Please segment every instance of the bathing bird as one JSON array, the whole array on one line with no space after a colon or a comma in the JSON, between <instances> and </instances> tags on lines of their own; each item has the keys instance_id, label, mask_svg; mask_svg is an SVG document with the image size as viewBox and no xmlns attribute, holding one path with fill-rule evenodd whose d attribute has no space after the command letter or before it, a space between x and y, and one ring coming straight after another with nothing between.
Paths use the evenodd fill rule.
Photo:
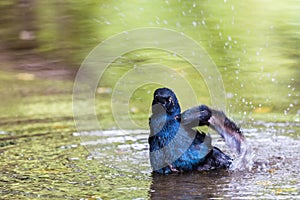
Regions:
<instances>
[{"instance_id":1,"label":"bathing bird","mask_svg":"<svg viewBox=\"0 0 300 200\"><path fill-rule=\"evenodd\" d=\"M212 146L210 135L196 129L197 126L208 126L218 132L224 139L228 146L238 153L241 151L241 144L244 140L244 136L238 127L234 122L227 118L223 112L215 110L205 105L196 106L181 113L181 109L177 98L174 92L168 88L159 88L154 91L152 106L152 114L149 119L150 133L148 140L150 151L150 162L154 172L162 174L167 174L175 172L181 172L197 170L228 169L232 163L231 157L222 152L219 148Z\"/></svg>"}]
</instances>

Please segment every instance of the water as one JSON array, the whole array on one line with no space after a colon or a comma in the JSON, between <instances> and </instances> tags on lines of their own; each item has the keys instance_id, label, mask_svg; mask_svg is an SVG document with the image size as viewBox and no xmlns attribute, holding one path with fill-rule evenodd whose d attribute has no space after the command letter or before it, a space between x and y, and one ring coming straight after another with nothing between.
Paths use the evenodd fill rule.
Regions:
<instances>
[{"instance_id":1,"label":"water","mask_svg":"<svg viewBox=\"0 0 300 200\"><path fill-rule=\"evenodd\" d=\"M36 2L35 32L37 47L33 52L7 51L0 51L0 161L0 194L2 199L174 199L300 199L299 167L300 163L300 109L299 98L300 94L299 45L299 4L298 0L278 1L244 1L236 0L214 1L139 1L135 2L113 1L100 2L96 0L88 2L71 2L58 4L46 1ZM149 112L154 89L160 86L158 82L141 85L134 85L134 83L157 75L157 71L149 72L144 70L148 65L159 64L165 66L167 70L158 71L165 80L185 79L196 94L194 100L190 96L190 92L178 84L172 89L176 90L183 109L203 103L212 106L212 100L204 78L211 79L215 76L204 77L195 70L191 64L177 53L165 51L164 49L141 49L120 55L108 66L95 90L96 102L96 116L99 123L99 129L82 131L78 130L74 121L72 96L75 70L57 64L63 59L79 65L95 46L116 34L144 27L167 28L190 37L206 51L222 76L226 99L226 114L240 125L247 139L247 143L251 151L249 162L242 170L238 161L234 170L184 173L165 176L152 174L149 162L147 141ZM12 2L3 0L0 9L4 12L0 33L8 44L16 40L18 27L12 27L11 22L14 7ZM120 85L129 86L138 86L128 99L112 99L115 87ZM117 104L128 109L117 118L123 120L124 126L120 127L112 112L112 106ZM235 157L216 133L212 133L214 145ZM138 75L129 80L123 78L129 72ZM126 129L126 121L130 125L135 124L136 129ZM117 45L108 51L118 51L120 46Z\"/></svg>"},{"instance_id":2,"label":"water","mask_svg":"<svg viewBox=\"0 0 300 200\"><path fill-rule=\"evenodd\" d=\"M127 199L163 199L167 198L182 199L208 198L213 199L223 198L238 199L244 198L249 199L257 198L266 199L300 199L299 169L300 159L299 153L300 143L299 137L300 123L277 123L259 122L251 125L251 129L244 129L248 144L254 155L250 169L226 171L222 170L203 172L192 172L179 174L163 175L152 174L149 162L147 138L149 130L127 130L97 131L69 134L64 128L60 128L60 133L44 134L27 136L23 133L23 138L2 138L1 142L6 146L1 148L1 194L3 198L11 199L28 198L41 198L70 199L79 198L104 199L108 198ZM233 155L217 134L212 134L214 144L229 154Z\"/></svg>"},{"instance_id":3,"label":"water","mask_svg":"<svg viewBox=\"0 0 300 200\"><path fill-rule=\"evenodd\" d=\"M98 131L78 133L73 134L87 141L81 143L91 152L90 156L99 161L102 165L106 165L124 173L132 173L136 176L149 176L149 180L151 184L150 188L146 188L151 199L185 199L206 198L215 199L222 198L239 199L243 198L250 199L258 198L295 199L300 198L299 166L300 162L300 157L298 153L300 148L299 133L294 139L286 135L291 132L296 132L300 129L300 124L293 124L271 123L260 122L252 125L252 128L243 130L247 139L248 145L252 152L253 156L245 169L222 170L199 172L194 172L166 175L151 174L148 153L148 142L147 144L148 131L142 130L128 131ZM232 155L223 142L216 134L213 134L213 144L223 149ZM87 138L93 138L91 141Z\"/></svg>"}]
</instances>

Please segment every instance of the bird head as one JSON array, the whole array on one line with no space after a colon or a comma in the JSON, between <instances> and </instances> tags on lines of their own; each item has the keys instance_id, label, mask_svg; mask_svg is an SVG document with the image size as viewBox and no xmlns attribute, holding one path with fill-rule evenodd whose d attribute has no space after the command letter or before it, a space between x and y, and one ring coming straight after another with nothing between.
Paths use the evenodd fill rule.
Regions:
<instances>
[{"instance_id":1,"label":"bird head","mask_svg":"<svg viewBox=\"0 0 300 200\"><path fill-rule=\"evenodd\" d=\"M164 112L170 115L174 116L180 114L181 110L176 96L174 92L171 90L167 88L158 88L154 93L154 97L152 103L152 112L155 113L162 113Z\"/></svg>"}]
</instances>

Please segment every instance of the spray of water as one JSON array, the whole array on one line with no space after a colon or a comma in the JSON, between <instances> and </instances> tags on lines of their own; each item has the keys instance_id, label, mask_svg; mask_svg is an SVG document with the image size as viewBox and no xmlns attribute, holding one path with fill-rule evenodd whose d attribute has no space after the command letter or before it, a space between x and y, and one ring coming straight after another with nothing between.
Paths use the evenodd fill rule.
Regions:
<instances>
[{"instance_id":1,"label":"spray of water","mask_svg":"<svg viewBox=\"0 0 300 200\"><path fill-rule=\"evenodd\" d=\"M210 128L214 129L225 141L226 145L236 154L236 159L234 159L233 163L231 166L231 170L237 170L241 171L246 170L251 170L253 166L253 161L254 155L243 134L239 127L232 121L229 119L227 117L222 111L211 109L212 116L209 120L210 126Z\"/></svg>"},{"instance_id":2,"label":"spray of water","mask_svg":"<svg viewBox=\"0 0 300 200\"><path fill-rule=\"evenodd\" d=\"M230 170L235 171L242 171L246 170L251 171L254 165L254 153L251 149L246 140L241 143L241 151L234 160L230 168Z\"/></svg>"}]
</instances>

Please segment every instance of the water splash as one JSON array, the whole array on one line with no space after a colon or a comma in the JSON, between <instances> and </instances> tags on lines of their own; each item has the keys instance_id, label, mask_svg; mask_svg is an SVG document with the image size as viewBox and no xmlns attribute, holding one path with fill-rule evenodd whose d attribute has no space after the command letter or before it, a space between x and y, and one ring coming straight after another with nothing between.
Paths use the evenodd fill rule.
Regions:
<instances>
[{"instance_id":1,"label":"water splash","mask_svg":"<svg viewBox=\"0 0 300 200\"><path fill-rule=\"evenodd\" d=\"M230 168L231 171L244 171L246 170L251 171L254 165L254 159L255 155L251 148L248 144L246 140L244 140L241 144L241 150L238 156L234 160Z\"/></svg>"},{"instance_id":2,"label":"water splash","mask_svg":"<svg viewBox=\"0 0 300 200\"><path fill-rule=\"evenodd\" d=\"M254 154L251 149L247 142L247 141L239 127L232 121L221 111L211 109L211 113L212 115L210 119L209 120L210 125L209 126L217 132L224 140L226 144L230 149L233 152L237 155L236 159L234 160L230 170L237 171L235 170L242 171L247 170L251 171L254 161Z\"/></svg>"}]
</instances>

